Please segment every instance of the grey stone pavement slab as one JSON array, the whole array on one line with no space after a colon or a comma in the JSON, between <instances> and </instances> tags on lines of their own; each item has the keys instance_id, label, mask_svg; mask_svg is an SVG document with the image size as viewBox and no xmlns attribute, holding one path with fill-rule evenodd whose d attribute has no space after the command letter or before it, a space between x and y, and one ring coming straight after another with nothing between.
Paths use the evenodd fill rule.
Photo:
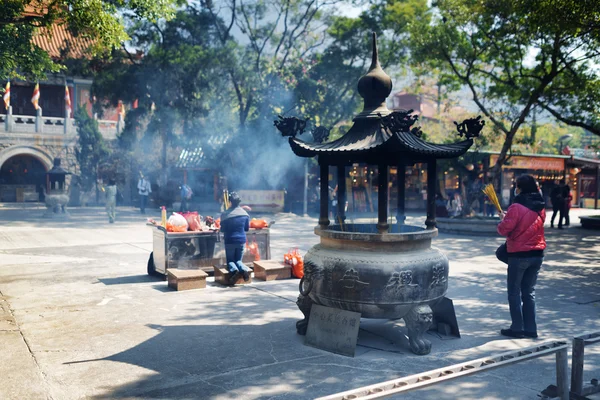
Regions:
<instances>
[{"instance_id":1,"label":"grey stone pavement slab","mask_svg":"<svg viewBox=\"0 0 600 400\"><path fill-rule=\"evenodd\" d=\"M434 346L430 355L417 357L409 351L403 321L362 320L355 358L344 357L306 346L295 331L295 322L303 316L296 306L298 280L259 282L235 288L222 287L209 278L207 289L174 292L163 282L144 274L151 246L151 228L144 226L145 218L128 208L120 208L116 225L108 224L102 208L73 209L69 221L41 220L43 208L2 205L0 211L0 399L310 399L534 344L534 340L508 340L497 333L510 323L505 290L506 268L493 255L502 238L441 235L433 241L450 259L450 287L448 297L453 298L462 335L461 339L427 333ZM547 229L548 250L537 288L540 340L567 339L586 331L600 330L599 316L600 308L600 232L577 229L577 213L596 214L593 210L572 211L573 228L562 231ZM397 397L410 399L537 399L540 391L555 382L554 357L545 357L419 390ZM297 247L303 252L319 241L312 231L317 219L281 214L266 217L276 222L271 229L272 257L279 260L290 247ZM585 380L600 376L600 346L586 348ZM424 215L409 216L408 223L422 225Z\"/></svg>"}]
</instances>

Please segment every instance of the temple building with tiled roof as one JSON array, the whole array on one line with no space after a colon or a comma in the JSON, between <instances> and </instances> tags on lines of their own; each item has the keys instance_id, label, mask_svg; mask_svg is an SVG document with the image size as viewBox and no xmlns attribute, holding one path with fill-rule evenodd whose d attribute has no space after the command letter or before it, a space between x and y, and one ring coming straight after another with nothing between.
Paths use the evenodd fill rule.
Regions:
<instances>
[{"instance_id":1,"label":"temple building with tiled roof","mask_svg":"<svg viewBox=\"0 0 600 400\"><path fill-rule=\"evenodd\" d=\"M10 107L6 109L4 102L0 101L0 202L16 202L39 201L43 196L46 172L52 167L54 158L61 158L66 169L76 174L79 168L75 156L75 147L77 140L77 133L72 114L81 106L86 107L91 115L92 110L90 96L92 80L88 77L59 74L48 74L47 78L39 82L39 110L32 103L35 82L16 80L10 81ZM94 41L83 36L74 36L65 24L58 21L49 28L39 28L34 35L31 43L47 52L56 61L87 58ZM104 137L109 140L116 138L119 124L117 110L108 110L104 120L99 121L99 128ZM36 16L46 11L27 6L24 15ZM67 99L65 87L68 87L69 101ZM4 88L7 82L0 82L0 86Z\"/></svg>"}]
</instances>

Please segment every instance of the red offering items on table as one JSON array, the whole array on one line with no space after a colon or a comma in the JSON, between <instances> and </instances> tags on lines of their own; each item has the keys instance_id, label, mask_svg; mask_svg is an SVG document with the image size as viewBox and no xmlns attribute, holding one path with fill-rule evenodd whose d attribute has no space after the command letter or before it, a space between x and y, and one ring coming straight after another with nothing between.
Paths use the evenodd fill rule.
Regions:
<instances>
[{"instance_id":1,"label":"red offering items on table","mask_svg":"<svg viewBox=\"0 0 600 400\"><path fill-rule=\"evenodd\" d=\"M201 231L202 229L202 224L198 212L185 212L183 213L179 213L186 219L190 231Z\"/></svg>"},{"instance_id":2,"label":"red offering items on table","mask_svg":"<svg viewBox=\"0 0 600 400\"><path fill-rule=\"evenodd\" d=\"M267 220L261 219L252 218L250 222L250 228L256 229L260 229L267 228L268 226Z\"/></svg>"},{"instance_id":3,"label":"red offering items on table","mask_svg":"<svg viewBox=\"0 0 600 400\"><path fill-rule=\"evenodd\" d=\"M174 212L168 219L166 228L168 232L186 232L188 229L188 223L186 219L181 215Z\"/></svg>"}]
</instances>

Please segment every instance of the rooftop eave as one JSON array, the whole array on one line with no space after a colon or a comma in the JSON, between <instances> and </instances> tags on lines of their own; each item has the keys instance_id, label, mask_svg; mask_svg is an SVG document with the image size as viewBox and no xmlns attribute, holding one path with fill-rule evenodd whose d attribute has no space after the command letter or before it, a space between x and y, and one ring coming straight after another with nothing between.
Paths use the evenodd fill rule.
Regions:
<instances>
[{"instance_id":1,"label":"rooftop eave","mask_svg":"<svg viewBox=\"0 0 600 400\"><path fill-rule=\"evenodd\" d=\"M312 157L320 155L358 154L375 153L381 152L389 155L398 154L407 154L422 157L442 159L458 157L466 153L473 144L473 139L467 139L456 143L446 144L438 144L426 142L410 132L397 132L389 136L385 135L381 138L390 138L370 142L373 144L366 146L346 146L338 147L333 144L337 141L322 144L314 143L308 143L296 138L290 138L289 142L292 149L295 154L300 157Z\"/></svg>"}]
</instances>

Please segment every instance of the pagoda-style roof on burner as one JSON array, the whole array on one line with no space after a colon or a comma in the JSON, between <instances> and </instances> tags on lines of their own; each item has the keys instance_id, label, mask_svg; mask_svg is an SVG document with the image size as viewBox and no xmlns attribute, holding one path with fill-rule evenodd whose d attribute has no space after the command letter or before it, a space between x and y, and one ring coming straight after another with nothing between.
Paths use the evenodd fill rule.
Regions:
<instances>
[{"instance_id":1,"label":"pagoda-style roof on burner","mask_svg":"<svg viewBox=\"0 0 600 400\"><path fill-rule=\"evenodd\" d=\"M393 131L385 127L381 119L373 119L366 121L356 121L352 128L343 136L334 141L326 143L308 143L296 138L289 138L290 145L295 154L302 157L320 156L324 158L350 158L355 162L366 161L371 159L384 161L380 157L397 159L402 158L411 159L415 161L431 158L453 158L462 155L473 145L473 139L467 139L456 143L446 144L437 144L426 142L409 130L403 131Z\"/></svg>"},{"instance_id":2,"label":"pagoda-style roof on burner","mask_svg":"<svg viewBox=\"0 0 600 400\"><path fill-rule=\"evenodd\" d=\"M53 163L53 167L45 174L52 176L59 176L63 175L63 176L71 174L71 173L62 168L61 163L61 159L59 158L54 158Z\"/></svg>"},{"instance_id":3,"label":"pagoda-style roof on burner","mask_svg":"<svg viewBox=\"0 0 600 400\"><path fill-rule=\"evenodd\" d=\"M477 119L468 120L459 125L459 134L466 139L455 143L443 144L429 143L422 139L420 128L411 128L418 117L411 115L412 110L391 112L387 109L386 100L392 89L391 79L381 68L378 58L376 36L373 32L373 48L372 63L368 72L358 81L358 89L365 102L363 111L355 117L353 126L339 139L326 143L311 143L296 138L296 134L301 133L305 125L295 123L291 120L301 121L293 117L281 118L275 124L284 136L289 136L290 145L295 154L302 157L319 157L319 163L342 165L363 162L371 164L385 164L392 165L403 161L410 162L426 162L433 159L454 158L464 154L473 144L472 137L477 136L484 122Z\"/></svg>"}]
</instances>

